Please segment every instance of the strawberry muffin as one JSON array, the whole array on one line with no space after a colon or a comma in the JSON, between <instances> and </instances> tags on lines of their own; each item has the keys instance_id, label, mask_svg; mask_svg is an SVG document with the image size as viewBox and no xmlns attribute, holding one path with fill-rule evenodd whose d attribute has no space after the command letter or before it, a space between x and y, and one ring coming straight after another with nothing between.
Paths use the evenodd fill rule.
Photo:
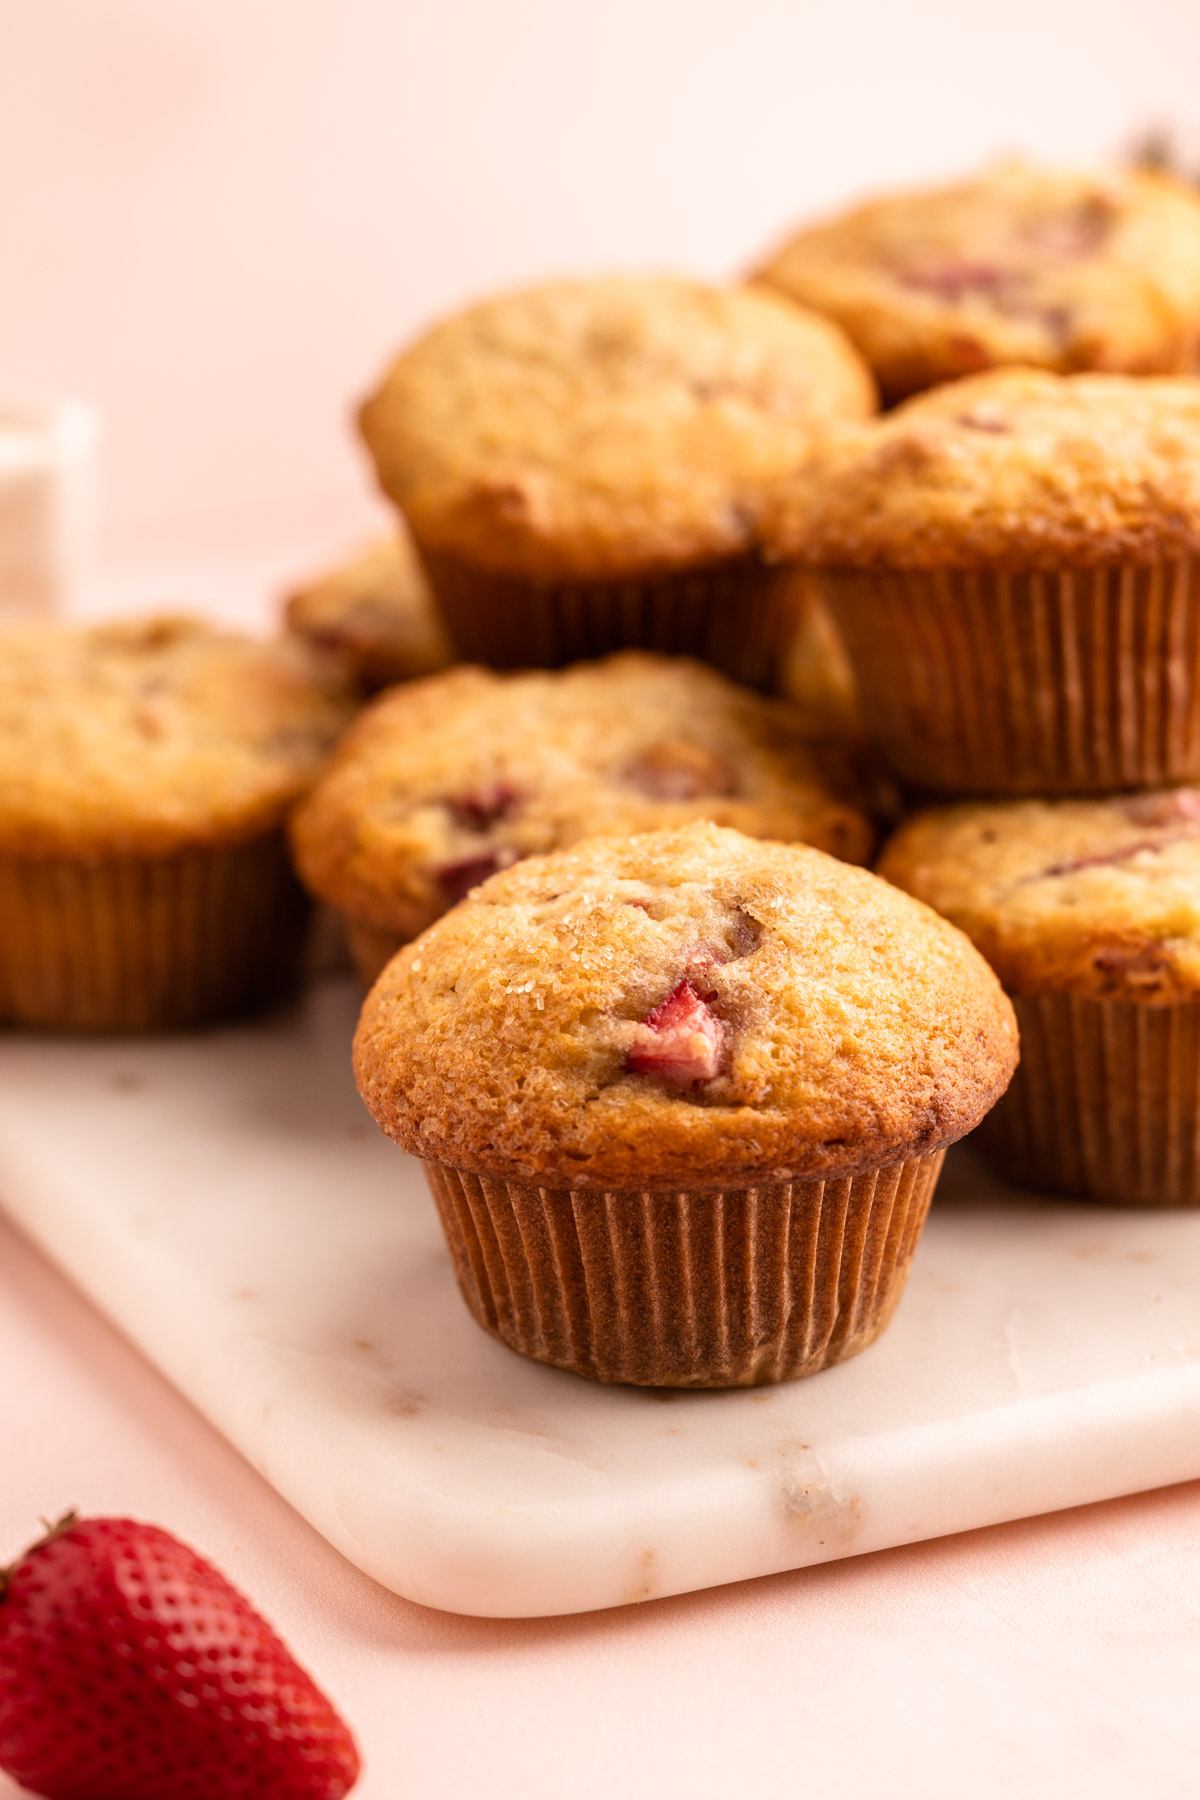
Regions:
<instances>
[{"instance_id":1,"label":"strawberry muffin","mask_svg":"<svg viewBox=\"0 0 1200 1800\"><path fill-rule=\"evenodd\" d=\"M994 968L1013 999L1021 1031L1023 1059L1010 1091L979 1132L980 1142L1007 1172L1026 1182L1066 1192L1142 1204L1200 1204L1200 789L1177 788L1097 800L1044 800L964 805L925 813L909 821L888 844L880 873L934 907L966 932Z\"/></svg>"},{"instance_id":2,"label":"strawberry muffin","mask_svg":"<svg viewBox=\"0 0 1200 1800\"><path fill-rule=\"evenodd\" d=\"M946 1146L971 1129L1005 1089L1018 1056L1014 1017L994 975L960 932L894 887L809 847L762 842L705 822L630 838L595 838L496 875L393 960L366 1000L356 1040L355 1067L363 1099L388 1136L424 1160L466 1301L478 1323L523 1354L602 1381L726 1388L806 1375L864 1349L884 1328L897 1304Z\"/></svg>"},{"instance_id":3,"label":"strawberry muffin","mask_svg":"<svg viewBox=\"0 0 1200 1800\"><path fill-rule=\"evenodd\" d=\"M837 326L766 292L725 290L667 276L565 282L490 299L436 326L398 358L361 412L362 429L384 490L407 517L459 653L495 667L554 666L628 646L696 654L755 686L771 686L804 592L761 558L761 519L772 484L801 467L815 441L835 424L867 416L876 405L870 373Z\"/></svg>"},{"instance_id":4,"label":"strawberry muffin","mask_svg":"<svg viewBox=\"0 0 1200 1800\"><path fill-rule=\"evenodd\" d=\"M389 685L433 673L453 662L453 653L407 532L400 530L360 551L353 559L288 597L285 614L287 630L336 662L344 676L366 695Z\"/></svg>"},{"instance_id":5,"label":"strawberry muffin","mask_svg":"<svg viewBox=\"0 0 1200 1800\"><path fill-rule=\"evenodd\" d=\"M861 783L841 745L811 740L797 710L740 687L700 663L633 651L561 671L503 675L468 665L381 698L360 718L291 825L297 867L311 891L343 914L363 979L370 983L393 953L488 876L528 855L559 849L589 836L631 834L705 817L753 836L810 842L850 861L866 862L875 842Z\"/></svg>"},{"instance_id":6,"label":"strawberry muffin","mask_svg":"<svg viewBox=\"0 0 1200 1800\"><path fill-rule=\"evenodd\" d=\"M1141 374L1185 372L1192 367L1200 334L1200 196L1182 182L1141 170L1090 172L1006 164L952 187L888 194L794 236L759 270L757 280L838 321L869 363L890 402L937 383L1004 365L1036 366L1059 372L1098 370Z\"/></svg>"},{"instance_id":7,"label":"strawberry muffin","mask_svg":"<svg viewBox=\"0 0 1200 1800\"><path fill-rule=\"evenodd\" d=\"M0 633L0 1017L20 1023L79 1030L128 1030L201 1023L240 1013L278 997L297 972L307 902L290 869L283 830L285 815L318 772L351 709L343 694L328 687L300 645L256 643L176 617L81 628L27 626Z\"/></svg>"},{"instance_id":8,"label":"strawberry muffin","mask_svg":"<svg viewBox=\"0 0 1200 1800\"><path fill-rule=\"evenodd\" d=\"M866 714L896 772L918 787L961 793L1081 793L1166 784L1200 776L1200 386L1194 377L1156 379L1004 370L934 389L826 450L782 501L776 521L776 552L813 565L855 667Z\"/></svg>"}]
</instances>

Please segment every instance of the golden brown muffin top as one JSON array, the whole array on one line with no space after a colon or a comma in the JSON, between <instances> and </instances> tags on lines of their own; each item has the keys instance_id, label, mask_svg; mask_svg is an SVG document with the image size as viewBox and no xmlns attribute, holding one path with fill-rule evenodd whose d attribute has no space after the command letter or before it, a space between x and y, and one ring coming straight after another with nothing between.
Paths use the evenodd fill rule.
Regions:
<instances>
[{"instance_id":1,"label":"golden brown muffin top","mask_svg":"<svg viewBox=\"0 0 1200 1800\"><path fill-rule=\"evenodd\" d=\"M706 817L754 836L806 841L853 861L867 861L875 838L841 746L810 741L798 710L747 690L697 661L632 651L562 670L505 674L467 665L382 697L359 718L291 825L301 877L318 895L360 922L413 937L486 876L527 856L555 850L596 835L635 834Z\"/></svg>"},{"instance_id":2,"label":"golden brown muffin top","mask_svg":"<svg viewBox=\"0 0 1200 1800\"><path fill-rule=\"evenodd\" d=\"M906 823L889 842L879 864L880 874L930 904L966 932L1013 993L1067 992L1157 1005L1200 998L1200 789L1186 787L1094 800L1038 800L966 804L923 813Z\"/></svg>"},{"instance_id":3,"label":"golden brown muffin top","mask_svg":"<svg viewBox=\"0 0 1200 1800\"><path fill-rule=\"evenodd\" d=\"M1183 372L1192 366L1200 323L1200 197L1183 183L1142 171L1087 172L1008 164L954 186L885 195L795 236L762 267L757 278L839 321L874 369L887 400L895 400L941 381L1004 365L1031 365L1059 371L1104 370L1138 374Z\"/></svg>"},{"instance_id":4,"label":"golden brown muffin top","mask_svg":"<svg viewBox=\"0 0 1200 1800\"><path fill-rule=\"evenodd\" d=\"M937 388L906 403L874 425L856 427L825 448L781 499L772 524L775 552L831 567L925 569L999 567L1022 569L1148 562L1200 551L1200 381L1193 377L1142 379L1113 375L1060 376L1032 370L1001 370Z\"/></svg>"},{"instance_id":5,"label":"golden brown muffin top","mask_svg":"<svg viewBox=\"0 0 1200 1800\"><path fill-rule=\"evenodd\" d=\"M286 602L286 628L331 658L365 693L438 671L454 661L453 651L407 531L403 528L359 551L356 556L291 595Z\"/></svg>"},{"instance_id":6,"label":"golden brown muffin top","mask_svg":"<svg viewBox=\"0 0 1200 1800\"><path fill-rule=\"evenodd\" d=\"M964 937L927 909L871 875L804 846L764 843L704 822L640 837L595 839L500 873L392 959L365 1003L354 1050L359 1090L382 1128L406 1149L449 1166L560 1186L722 1186L856 1171L931 1152L968 1131L1004 1091L1017 1058L1012 1010L991 972Z\"/></svg>"},{"instance_id":7,"label":"golden brown muffin top","mask_svg":"<svg viewBox=\"0 0 1200 1800\"><path fill-rule=\"evenodd\" d=\"M360 417L385 492L404 510L422 546L451 553L482 569L539 580L604 578L676 569L754 550L765 487L803 463L819 430L831 421L867 416L875 405L872 379L838 327L770 294L719 289L671 277L611 278L560 283L490 299L436 326L397 359Z\"/></svg>"},{"instance_id":8,"label":"golden brown muffin top","mask_svg":"<svg viewBox=\"0 0 1200 1800\"><path fill-rule=\"evenodd\" d=\"M288 807L312 781L351 710L344 696L332 689L302 645L259 643L182 618L156 618L86 627L30 625L0 632L0 855L97 857L166 854L178 849L247 838L278 825Z\"/></svg>"}]
</instances>

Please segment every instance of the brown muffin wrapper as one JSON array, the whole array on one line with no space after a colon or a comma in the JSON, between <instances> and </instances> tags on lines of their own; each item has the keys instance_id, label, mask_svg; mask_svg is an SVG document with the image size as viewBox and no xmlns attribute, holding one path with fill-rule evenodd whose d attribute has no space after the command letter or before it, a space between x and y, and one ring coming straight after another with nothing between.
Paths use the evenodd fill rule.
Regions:
<instances>
[{"instance_id":1,"label":"brown muffin wrapper","mask_svg":"<svg viewBox=\"0 0 1200 1800\"><path fill-rule=\"evenodd\" d=\"M0 856L0 1019L27 1025L83 1031L131 1031L206 1023L239 1015L279 998L298 974L308 903L291 870L282 833L234 846L192 850L157 858L118 858L92 863L69 859Z\"/></svg>"},{"instance_id":2,"label":"brown muffin wrapper","mask_svg":"<svg viewBox=\"0 0 1200 1800\"><path fill-rule=\"evenodd\" d=\"M633 647L698 657L745 684L773 693L780 683L809 588L807 582L786 568L769 566L752 554L677 573L615 581L542 583L489 573L442 552L422 551L422 558L448 628L461 657L497 668L555 667Z\"/></svg>"},{"instance_id":3,"label":"brown muffin wrapper","mask_svg":"<svg viewBox=\"0 0 1200 1800\"><path fill-rule=\"evenodd\" d=\"M425 1163L463 1295L478 1324L521 1354L599 1381L653 1386L722 1388L775 1382L816 1372L863 1350L883 1331L898 1303L945 1151L854 1176L720 1191L624 1191L546 1189Z\"/></svg>"},{"instance_id":4,"label":"brown muffin wrapper","mask_svg":"<svg viewBox=\"0 0 1200 1800\"><path fill-rule=\"evenodd\" d=\"M358 921L347 915L343 915L347 943L351 959L364 987L369 989L395 954L409 940L399 933Z\"/></svg>"},{"instance_id":5,"label":"brown muffin wrapper","mask_svg":"<svg viewBox=\"0 0 1200 1800\"><path fill-rule=\"evenodd\" d=\"M1200 1205L1200 1004L1183 1002L1161 1006L1054 993L1012 997L1020 1029L1021 1061L1008 1091L971 1140L1015 1180L1060 1192L1140 1205Z\"/></svg>"},{"instance_id":6,"label":"brown muffin wrapper","mask_svg":"<svg viewBox=\"0 0 1200 1800\"><path fill-rule=\"evenodd\" d=\"M997 572L825 571L820 583L850 652L870 725L900 776L917 786L957 793L1082 793L1167 784L1200 777L1200 562L1186 558L1149 565L1012 574Z\"/></svg>"}]
</instances>

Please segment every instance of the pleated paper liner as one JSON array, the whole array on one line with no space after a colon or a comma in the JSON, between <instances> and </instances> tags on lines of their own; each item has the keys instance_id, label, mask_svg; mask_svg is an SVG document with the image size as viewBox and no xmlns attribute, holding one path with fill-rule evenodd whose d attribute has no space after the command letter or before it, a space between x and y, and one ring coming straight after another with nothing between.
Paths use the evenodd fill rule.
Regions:
<instances>
[{"instance_id":1,"label":"pleated paper liner","mask_svg":"<svg viewBox=\"0 0 1200 1800\"><path fill-rule=\"evenodd\" d=\"M1010 1088L971 1139L1006 1173L1020 1182L1068 1194L1142 1205L1200 1205L1200 1005L1184 1002L1159 1006L1050 993L1012 997L1020 1028L1021 1061Z\"/></svg>"},{"instance_id":2,"label":"pleated paper liner","mask_svg":"<svg viewBox=\"0 0 1200 1800\"><path fill-rule=\"evenodd\" d=\"M388 962L408 940L398 932L385 929L344 916L346 937L351 959L364 987L370 989Z\"/></svg>"},{"instance_id":3,"label":"pleated paper liner","mask_svg":"<svg viewBox=\"0 0 1200 1800\"><path fill-rule=\"evenodd\" d=\"M972 572L824 571L819 581L851 656L870 725L900 777L920 787L963 794L1083 793L1168 784L1200 777L1200 563L1191 558L1146 565L1030 573Z\"/></svg>"},{"instance_id":4,"label":"pleated paper liner","mask_svg":"<svg viewBox=\"0 0 1200 1800\"><path fill-rule=\"evenodd\" d=\"M115 858L93 863L65 858L0 857L0 1019L33 1026L86 1031L124 1031L195 1025L241 1015L282 996L298 973L308 903L291 870L280 832L239 845L191 850L156 858Z\"/></svg>"},{"instance_id":5,"label":"pleated paper liner","mask_svg":"<svg viewBox=\"0 0 1200 1800\"><path fill-rule=\"evenodd\" d=\"M680 572L614 581L541 583L489 573L442 552L422 550L422 558L446 624L461 657L497 668L557 667L632 647L693 656L712 664L732 678L771 693L780 683L808 589L805 581L790 570L768 565L752 554Z\"/></svg>"},{"instance_id":6,"label":"pleated paper liner","mask_svg":"<svg viewBox=\"0 0 1200 1800\"><path fill-rule=\"evenodd\" d=\"M941 1152L841 1179L797 1181L735 1190L660 1192L546 1189L425 1163L464 1298L476 1321L518 1353L601 1382L671 1387L725 1388L775 1382L813 1373L864 1350L883 1330L897 1305L944 1157Z\"/></svg>"}]
</instances>

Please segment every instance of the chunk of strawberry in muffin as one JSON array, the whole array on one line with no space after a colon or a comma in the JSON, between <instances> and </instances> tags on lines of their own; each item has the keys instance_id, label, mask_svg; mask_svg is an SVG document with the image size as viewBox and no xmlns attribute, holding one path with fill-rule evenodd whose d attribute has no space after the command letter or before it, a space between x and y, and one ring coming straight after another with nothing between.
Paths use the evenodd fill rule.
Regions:
<instances>
[{"instance_id":1,"label":"chunk of strawberry in muffin","mask_svg":"<svg viewBox=\"0 0 1200 1800\"><path fill-rule=\"evenodd\" d=\"M930 293L939 299L954 303L970 298L993 297L1010 291L1015 281L1021 277L1009 267L964 261L951 261L932 265L911 267L898 274L902 286Z\"/></svg>"},{"instance_id":2,"label":"chunk of strawberry in muffin","mask_svg":"<svg viewBox=\"0 0 1200 1800\"><path fill-rule=\"evenodd\" d=\"M626 1062L631 1073L656 1076L679 1087L694 1087L714 1079L720 1073L725 1047L725 1027L692 981L684 977L660 1005L652 1010L639 1025Z\"/></svg>"},{"instance_id":3,"label":"chunk of strawberry in muffin","mask_svg":"<svg viewBox=\"0 0 1200 1800\"><path fill-rule=\"evenodd\" d=\"M519 860L517 852L509 846L501 846L492 852L442 865L436 872L436 877L449 902L453 904L464 898L470 891L495 874Z\"/></svg>"},{"instance_id":4,"label":"chunk of strawberry in muffin","mask_svg":"<svg viewBox=\"0 0 1200 1800\"><path fill-rule=\"evenodd\" d=\"M726 796L736 792L737 783L733 772L726 763L703 745L682 737L673 737L660 740L646 747L627 766L625 774L630 783L651 798L666 801L691 801L703 795Z\"/></svg>"},{"instance_id":5,"label":"chunk of strawberry in muffin","mask_svg":"<svg viewBox=\"0 0 1200 1800\"><path fill-rule=\"evenodd\" d=\"M458 824L470 830L483 831L510 813L518 799L516 791L507 782L495 782L467 793L450 798L446 804Z\"/></svg>"}]
</instances>

